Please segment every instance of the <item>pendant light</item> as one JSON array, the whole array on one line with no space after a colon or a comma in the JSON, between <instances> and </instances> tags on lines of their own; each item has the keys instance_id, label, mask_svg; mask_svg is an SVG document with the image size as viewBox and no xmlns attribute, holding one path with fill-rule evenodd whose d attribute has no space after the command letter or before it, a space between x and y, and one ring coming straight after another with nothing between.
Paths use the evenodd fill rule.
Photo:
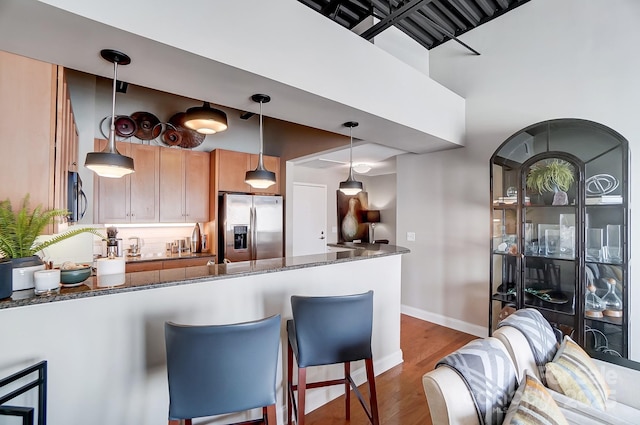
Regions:
<instances>
[{"instance_id":1,"label":"pendant light","mask_svg":"<svg viewBox=\"0 0 640 425\"><path fill-rule=\"evenodd\" d=\"M259 189L265 189L276 183L275 173L265 169L263 161L263 122L262 107L263 103L268 103L270 100L270 96L262 94L256 94L251 97L253 101L260 103L260 147L258 164L255 170L246 172L245 182L254 188Z\"/></svg>"},{"instance_id":2,"label":"pendant light","mask_svg":"<svg viewBox=\"0 0 640 425\"><path fill-rule=\"evenodd\" d=\"M184 121L184 126L185 126L202 134L212 134L226 130L228 127L227 115L222 111L211 107L209 102L204 102L203 107L193 107L186 110Z\"/></svg>"},{"instance_id":3,"label":"pendant light","mask_svg":"<svg viewBox=\"0 0 640 425\"><path fill-rule=\"evenodd\" d=\"M119 153L115 144L115 103L116 93L117 71L118 65L128 65L131 61L130 57L121 52L109 49L105 49L100 52L102 58L114 64L113 90L112 93L112 110L108 144L102 152L89 152L86 157L85 166L96 173L98 176L112 178L119 178L134 172L134 162L132 158Z\"/></svg>"},{"instance_id":4,"label":"pendant light","mask_svg":"<svg viewBox=\"0 0 640 425\"><path fill-rule=\"evenodd\" d=\"M340 182L339 189L341 192L348 196L352 196L357 194L363 190L363 186L362 182L356 181L353 175L352 145L353 140L352 133L352 128L359 126L358 122L349 121L343 124L346 127L350 127L350 160L349 175L346 181Z\"/></svg>"}]
</instances>

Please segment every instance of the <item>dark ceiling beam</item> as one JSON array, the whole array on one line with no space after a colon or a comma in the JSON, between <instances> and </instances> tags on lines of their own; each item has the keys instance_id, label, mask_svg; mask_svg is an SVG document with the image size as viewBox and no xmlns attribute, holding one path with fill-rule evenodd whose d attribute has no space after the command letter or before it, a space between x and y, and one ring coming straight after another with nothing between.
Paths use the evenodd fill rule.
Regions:
<instances>
[{"instance_id":1,"label":"dark ceiling beam","mask_svg":"<svg viewBox=\"0 0 640 425\"><path fill-rule=\"evenodd\" d=\"M415 21L415 26L434 39L441 40L446 34L442 31L433 25L431 23L422 13L415 13L401 22L396 25L400 25L406 23L414 23ZM431 40L431 44L432 44L434 40Z\"/></svg>"},{"instance_id":2,"label":"dark ceiling beam","mask_svg":"<svg viewBox=\"0 0 640 425\"><path fill-rule=\"evenodd\" d=\"M333 18L337 12L342 3L342 0L332 0L320 9L320 13L327 17Z\"/></svg>"},{"instance_id":3,"label":"dark ceiling beam","mask_svg":"<svg viewBox=\"0 0 640 425\"><path fill-rule=\"evenodd\" d=\"M509 4L507 0L495 0L502 9L507 9L509 6Z\"/></svg>"},{"instance_id":4,"label":"dark ceiling beam","mask_svg":"<svg viewBox=\"0 0 640 425\"><path fill-rule=\"evenodd\" d=\"M452 21L452 23L458 28L453 32L457 32L461 30L467 30L469 26L462 21L439 1L434 1L433 3L439 11Z\"/></svg>"},{"instance_id":5,"label":"dark ceiling beam","mask_svg":"<svg viewBox=\"0 0 640 425\"><path fill-rule=\"evenodd\" d=\"M482 18L481 12L474 7L468 2L464 0L450 0L449 3L466 19L474 26L477 26Z\"/></svg>"},{"instance_id":6,"label":"dark ceiling beam","mask_svg":"<svg viewBox=\"0 0 640 425\"><path fill-rule=\"evenodd\" d=\"M488 0L475 0L478 5L487 16L491 17L495 13L496 9L494 5Z\"/></svg>"},{"instance_id":7,"label":"dark ceiling beam","mask_svg":"<svg viewBox=\"0 0 640 425\"><path fill-rule=\"evenodd\" d=\"M422 9L421 8L420 14L422 14L433 21L437 23L450 32L453 33L456 31L456 27L454 27L452 22L444 16L440 10L433 3Z\"/></svg>"},{"instance_id":8,"label":"dark ceiling beam","mask_svg":"<svg viewBox=\"0 0 640 425\"><path fill-rule=\"evenodd\" d=\"M411 0L387 16L382 20L361 34L361 36L367 40L371 39L385 30L394 25L395 22L402 19L409 14L432 1L433 0Z\"/></svg>"},{"instance_id":9,"label":"dark ceiling beam","mask_svg":"<svg viewBox=\"0 0 640 425\"><path fill-rule=\"evenodd\" d=\"M474 54L479 56L481 54L480 53L465 43L460 40L452 33L448 31L437 23L426 16L423 17L432 25L436 27L439 31L443 32L446 36L455 41L464 47L469 50Z\"/></svg>"}]
</instances>

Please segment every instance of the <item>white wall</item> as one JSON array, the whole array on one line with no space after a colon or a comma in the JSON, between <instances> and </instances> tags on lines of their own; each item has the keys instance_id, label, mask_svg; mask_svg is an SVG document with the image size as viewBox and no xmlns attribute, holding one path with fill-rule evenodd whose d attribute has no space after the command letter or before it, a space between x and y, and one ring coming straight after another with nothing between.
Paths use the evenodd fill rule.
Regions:
<instances>
[{"instance_id":1,"label":"white wall","mask_svg":"<svg viewBox=\"0 0 640 425\"><path fill-rule=\"evenodd\" d=\"M377 176L356 175L356 179L362 181L368 194L369 209L375 209L380 210L380 214L381 222L375 225L374 239L388 239L390 244L396 244L396 230L397 186L397 177L395 173ZM399 245L406 246L403 243Z\"/></svg>"},{"instance_id":2,"label":"white wall","mask_svg":"<svg viewBox=\"0 0 640 425\"><path fill-rule=\"evenodd\" d=\"M466 98L467 133L464 148L440 153L400 157L398 161L398 242L412 250L403 263L403 303L421 315L453 323L460 328L472 330L488 326L489 235L489 158L496 148L510 135L531 124L548 119L574 117L599 122L621 133L630 143L631 151L638 151L640 136L637 117L640 94L640 58L632 49L640 43L640 27L636 24L640 13L640 2L633 0L606 1L554 0L535 0L462 36L463 40L481 52L482 56L472 56L456 43L448 42L430 52L430 71L433 78ZM632 266L630 284L636 300L631 307L640 315L640 291L633 287L640 279L640 266ZM635 322L632 327L632 357L640 360L640 333ZM636 250L640 241L640 222L631 217L632 251ZM632 199L640 199L640 184L638 173L631 173ZM405 242L399 237L409 230L417 231L416 243ZM633 155L631 170L640 168L640 158Z\"/></svg>"}]
</instances>

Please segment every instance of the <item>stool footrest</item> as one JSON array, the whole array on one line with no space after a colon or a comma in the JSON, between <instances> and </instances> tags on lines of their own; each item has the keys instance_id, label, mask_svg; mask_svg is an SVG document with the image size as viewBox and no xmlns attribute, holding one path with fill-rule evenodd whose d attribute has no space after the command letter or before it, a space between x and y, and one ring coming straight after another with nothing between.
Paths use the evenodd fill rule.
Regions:
<instances>
[{"instance_id":1,"label":"stool footrest","mask_svg":"<svg viewBox=\"0 0 640 425\"><path fill-rule=\"evenodd\" d=\"M343 379L339 379L309 383L306 384L306 388L309 389L335 385L341 385L345 384L346 378L341 378ZM298 387L297 385L292 385L292 390L297 391Z\"/></svg>"}]
</instances>

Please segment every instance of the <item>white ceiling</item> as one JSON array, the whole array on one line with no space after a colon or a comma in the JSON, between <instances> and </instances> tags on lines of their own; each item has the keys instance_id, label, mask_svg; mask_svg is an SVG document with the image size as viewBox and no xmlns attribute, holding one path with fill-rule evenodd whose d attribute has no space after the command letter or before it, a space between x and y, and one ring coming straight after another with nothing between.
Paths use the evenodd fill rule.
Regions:
<instances>
[{"instance_id":1,"label":"white ceiling","mask_svg":"<svg viewBox=\"0 0 640 425\"><path fill-rule=\"evenodd\" d=\"M372 143L360 142L354 142L353 149L353 162L355 169L358 164L365 164L370 166L372 169L361 174L372 176L395 173L396 169L396 165L395 156L406 153L406 151ZM338 169L343 168L348 171L349 163L349 148L347 147L323 152L298 159L292 162L297 166L318 169ZM358 173L356 169L353 170Z\"/></svg>"}]
</instances>

